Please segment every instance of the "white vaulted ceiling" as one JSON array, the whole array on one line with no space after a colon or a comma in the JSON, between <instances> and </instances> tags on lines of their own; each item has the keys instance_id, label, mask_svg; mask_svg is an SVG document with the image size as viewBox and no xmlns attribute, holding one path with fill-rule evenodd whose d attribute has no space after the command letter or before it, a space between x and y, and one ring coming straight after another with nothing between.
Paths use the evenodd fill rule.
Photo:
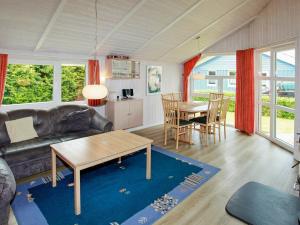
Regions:
<instances>
[{"instance_id":1,"label":"white vaulted ceiling","mask_svg":"<svg viewBox=\"0 0 300 225\"><path fill-rule=\"evenodd\" d=\"M101 55L116 54L128 55L134 58L149 60L155 60L175 62L182 62L209 47L239 28L248 23L263 9L270 0L98 0L99 26L97 53ZM15 50L39 53L83 55L88 56L94 54L95 36L95 21L94 0L0 0L0 50ZM199 35L200 39L196 40Z\"/></svg>"}]
</instances>

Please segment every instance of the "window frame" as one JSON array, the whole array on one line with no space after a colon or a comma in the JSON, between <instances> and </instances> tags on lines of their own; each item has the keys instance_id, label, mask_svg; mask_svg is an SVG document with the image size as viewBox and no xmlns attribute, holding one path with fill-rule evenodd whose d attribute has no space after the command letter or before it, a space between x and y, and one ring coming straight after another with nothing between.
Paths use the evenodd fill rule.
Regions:
<instances>
[{"instance_id":1,"label":"window frame","mask_svg":"<svg viewBox=\"0 0 300 225\"><path fill-rule=\"evenodd\" d=\"M51 108L63 104L79 104L77 105L87 104L87 100L80 101L62 102L61 90L61 86L62 78L61 80L62 66L64 64L76 64L85 65L85 85L87 84L88 76L88 65L87 60L80 60L76 59L68 60L44 60L32 59L14 58L13 56L8 59L8 64L21 64L44 65L53 65L54 70L53 71L53 87L52 100L47 102L26 103L22 104L17 104L1 105L1 110L6 111L21 109L36 109Z\"/></svg>"},{"instance_id":2,"label":"window frame","mask_svg":"<svg viewBox=\"0 0 300 225\"><path fill-rule=\"evenodd\" d=\"M282 147L292 153L297 146L295 142L297 136L295 133L297 128L296 124L297 116L297 111L295 107L295 109L279 105L276 102L276 96L273 94L276 83L276 81L280 81L295 82L295 97L296 107L299 100L297 100L297 63L297 52L298 50L295 42L290 42L292 43L283 44L275 46L271 46L266 48L259 49L255 51L255 94L256 92L255 101L256 99L255 108L255 130L256 134L260 135ZM276 135L276 114L277 110L283 110L283 111L295 114L294 125L294 144L293 146L279 139ZM295 48L296 65L295 66L295 77L280 77L276 76L276 53L285 50ZM270 134L268 135L264 133L260 130L261 112L260 108L264 106L270 108ZM260 70L261 66L261 60L260 55L266 51L270 51L271 62L271 67L269 76L263 76ZM270 81L270 102L263 102L261 98L261 88L260 84L262 80Z\"/></svg>"}]
</instances>

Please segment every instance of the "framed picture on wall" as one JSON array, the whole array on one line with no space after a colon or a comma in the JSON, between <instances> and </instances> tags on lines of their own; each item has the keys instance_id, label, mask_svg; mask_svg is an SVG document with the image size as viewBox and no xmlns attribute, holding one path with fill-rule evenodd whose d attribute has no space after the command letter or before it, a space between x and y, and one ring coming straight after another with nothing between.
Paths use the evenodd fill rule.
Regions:
<instances>
[{"instance_id":1,"label":"framed picture on wall","mask_svg":"<svg viewBox=\"0 0 300 225\"><path fill-rule=\"evenodd\" d=\"M147 79L147 95L153 95L160 94L161 92L162 73L162 66L147 66L146 69L147 69L146 73Z\"/></svg>"}]
</instances>

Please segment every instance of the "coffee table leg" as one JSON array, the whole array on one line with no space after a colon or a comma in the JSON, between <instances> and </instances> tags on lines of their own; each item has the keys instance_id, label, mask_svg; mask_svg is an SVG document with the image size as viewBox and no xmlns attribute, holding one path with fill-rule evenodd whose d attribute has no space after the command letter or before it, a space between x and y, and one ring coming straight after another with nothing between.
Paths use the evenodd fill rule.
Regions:
<instances>
[{"instance_id":1,"label":"coffee table leg","mask_svg":"<svg viewBox=\"0 0 300 225\"><path fill-rule=\"evenodd\" d=\"M147 145L147 153L146 168L146 179L151 179L151 145L149 145L151 144Z\"/></svg>"},{"instance_id":2,"label":"coffee table leg","mask_svg":"<svg viewBox=\"0 0 300 225\"><path fill-rule=\"evenodd\" d=\"M51 149L52 153L52 187L56 187L57 183L56 178L56 155L54 149Z\"/></svg>"},{"instance_id":3,"label":"coffee table leg","mask_svg":"<svg viewBox=\"0 0 300 225\"><path fill-rule=\"evenodd\" d=\"M80 192L80 170L78 169L74 169L74 197L75 213L76 215L80 215L81 211L81 207Z\"/></svg>"}]
</instances>

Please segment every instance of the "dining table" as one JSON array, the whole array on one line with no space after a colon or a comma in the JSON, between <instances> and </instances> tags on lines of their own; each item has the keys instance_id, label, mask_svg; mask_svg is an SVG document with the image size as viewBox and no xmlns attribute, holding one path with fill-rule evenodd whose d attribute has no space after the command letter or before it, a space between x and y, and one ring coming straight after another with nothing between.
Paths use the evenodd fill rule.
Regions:
<instances>
[{"instance_id":1,"label":"dining table","mask_svg":"<svg viewBox=\"0 0 300 225\"><path fill-rule=\"evenodd\" d=\"M188 120L192 117L193 118L197 116L200 116L204 114L207 114L208 108L208 102L202 102L196 101L198 102L191 101L189 102L180 102L179 105L179 110L180 114L183 119ZM188 139L189 139L187 135L182 135L184 136L180 138L179 141L187 143L190 143ZM195 124L194 127L195 129Z\"/></svg>"},{"instance_id":2,"label":"dining table","mask_svg":"<svg viewBox=\"0 0 300 225\"><path fill-rule=\"evenodd\" d=\"M185 119L188 119L190 115L191 115L195 116L197 113L200 114L206 114L208 110L208 102L182 102L180 103L179 104L179 110L181 114L183 114Z\"/></svg>"}]
</instances>

